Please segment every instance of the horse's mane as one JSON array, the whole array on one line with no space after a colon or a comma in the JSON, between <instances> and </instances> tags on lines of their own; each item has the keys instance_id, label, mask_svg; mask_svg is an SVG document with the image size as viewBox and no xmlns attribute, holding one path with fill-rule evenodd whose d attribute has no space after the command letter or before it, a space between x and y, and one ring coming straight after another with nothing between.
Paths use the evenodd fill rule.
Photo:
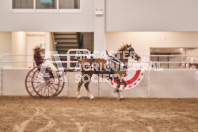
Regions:
<instances>
[{"instance_id":1,"label":"horse's mane","mask_svg":"<svg viewBox=\"0 0 198 132\"><path fill-rule=\"evenodd\" d=\"M117 56L117 55L120 51L124 51L126 48L131 47L131 44L123 44L117 51L114 55Z\"/></svg>"},{"instance_id":2,"label":"horse's mane","mask_svg":"<svg viewBox=\"0 0 198 132\"><path fill-rule=\"evenodd\" d=\"M129 47L131 47L131 44L123 44L118 50L118 51L122 51Z\"/></svg>"}]
</instances>

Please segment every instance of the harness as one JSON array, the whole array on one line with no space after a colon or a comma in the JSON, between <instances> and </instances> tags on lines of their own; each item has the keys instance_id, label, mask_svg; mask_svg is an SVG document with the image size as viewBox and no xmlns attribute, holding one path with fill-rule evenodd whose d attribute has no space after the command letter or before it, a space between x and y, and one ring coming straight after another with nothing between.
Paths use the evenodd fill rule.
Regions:
<instances>
[{"instance_id":1,"label":"harness","mask_svg":"<svg viewBox=\"0 0 198 132\"><path fill-rule=\"evenodd\" d=\"M126 65L121 61L119 61L121 60L117 58L117 57L109 55L107 51L106 50L106 54L108 58L106 63L107 63L108 68L112 69L111 70L111 71L115 71L113 69L115 68L112 67L112 63L114 63L118 65L119 67L119 69L127 69L127 65Z\"/></svg>"},{"instance_id":2,"label":"harness","mask_svg":"<svg viewBox=\"0 0 198 132\"><path fill-rule=\"evenodd\" d=\"M126 65L121 61L119 61L121 60L117 58L117 57L109 55L107 51L106 50L106 54L108 58L106 62L108 67L110 70L109 77L111 80L112 81L114 77L113 71L114 73L115 69L112 67L112 63L114 63L119 66L119 69L126 70L127 70L127 65Z\"/></svg>"}]
</instances>

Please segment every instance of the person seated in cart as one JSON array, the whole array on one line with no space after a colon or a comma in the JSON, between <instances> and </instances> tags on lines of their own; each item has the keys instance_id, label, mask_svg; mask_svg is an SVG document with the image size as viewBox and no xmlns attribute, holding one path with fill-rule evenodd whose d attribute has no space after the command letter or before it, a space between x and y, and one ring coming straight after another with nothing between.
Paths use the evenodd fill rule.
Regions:
<instances>
[{"instance_id":1,"label":"person seated in cart","mask_svg":"<svg viewBox=\"0 0 198 132\"><path fill-rule=\"evenodd\" d=\"M56 71L58 71L57 67L55 67L51 61L50 57L48 58L45 57L45 60L43 60L41 55L40 52L41 49L39 45L36 45L34 49L35 54L34 52L34 58L36 65L37 67L38 65L38 70L42 70L41 69L45 71L50 74L50 77L53 77L54 73L56 76Z\"/></svg>"},{"instance_id":2,"label":"person seated in cart","mask_svg":"<svg viewBox=\"0 0 198 132\"><path fill-rule=\"evenodd\" d=\"M37 66L40 66L43 62L43 60L40 53L40 46L38 45L36 45L34 49L34 59Z\"/></svg>"}]
</instances>

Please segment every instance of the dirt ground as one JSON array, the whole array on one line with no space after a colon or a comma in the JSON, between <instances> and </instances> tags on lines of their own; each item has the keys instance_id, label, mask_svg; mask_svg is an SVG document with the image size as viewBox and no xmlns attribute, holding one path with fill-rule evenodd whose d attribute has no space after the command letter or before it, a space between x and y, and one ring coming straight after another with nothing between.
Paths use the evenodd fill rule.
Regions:
<instances>
[{"instance_id":1,"label":"dirt ground","mask_svg":"<svg viewBox=\"0 0 198 132\"><path fill-rule=\"evenodd\" d=\"M85 97L79 100L75 98L63 97L58 97L50 99L34 99L30 97L10 97L0 96L0 132L10 132L14 131L23 132L31 132L35 131L40 132L87 132L87 131L96 132L100 131L103 132L150 132L198 132L198 99L166 99L144 98L128 98L122 101L120 101L114 98L97 98L94 100L90 100Z\"/></svg>"}]
</instances>

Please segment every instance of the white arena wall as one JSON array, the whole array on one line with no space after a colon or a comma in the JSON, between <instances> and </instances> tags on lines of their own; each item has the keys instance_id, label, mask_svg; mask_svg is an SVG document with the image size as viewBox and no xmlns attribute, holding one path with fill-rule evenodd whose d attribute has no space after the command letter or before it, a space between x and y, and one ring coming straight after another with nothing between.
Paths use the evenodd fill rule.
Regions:
<instances>
[{"instance_id":1,"label":"white arena wall","mask_svg":"<svg viewBox=\"0 0 198 132\"><path fill-rule=\"evenodd\" d=\"M105 43L106 41L105 49L110 50L117 50L124 43L131 43L137 53L141 55L149 55L150 53L150 48L155 48L153 47L162 48L186 48L198 48L198 32L106 32L105 35ZM17 47L21 46L21 42L22 40L14 38L14 34L24 33L22 32L0 32L0 46L2 47L0 51L0 55L11 54L20 54L24 53L27 54L31 54L31 52L30 51L26 51L25 45L27 45L28 44L24 44L22 52ZM53 45L50 37L49 32L45 32L46 40L46 51L50 50L51 51L54 49L51 47L52 48L49 47ZM98 45L99 48L102 44L99 42L96 43L94 42L94 45ZM25 32L30 35L38 32ZM94 46L95 51L96 50L100 50L98 48ZM86 42L85 43L85 47L88 46ZM195 54L190 54L190 53L187 55L197 55ZM7 61L11 60L10 59L9 57ZM16 40L20 40L21 41L16 41ZM34 47L32 44L32 48ZM27 37L26 40L27 42Z\"/></svg>"},{"instance_id":2,"label":"white arena wall","mask_svg":"<svg viewBox=\"0 0 198 132\"><path fill-rule=\"evenodd\" d=\"M91 32L93 31L94 5L93 0L83 0L82 5L82 9L80 13L59 13L55 12L55 13L46 12L42 12L38 13L32 12L26 13L28 12L21 12L17 13L12 11L12 1L10 0L1 0L0 3L0 15L1 19L0 24L0 31L39 31L52 32L54 31L59 32L66 32L64 31L71 32L82 32L86 31L87 32Z\"/></svg>"},{"instance_id":3,"label":"white arena wall","mask_svg":"<svg viewBox=\"0 0 198 132\"><path fill-rule=\"evenodd\" d=\"M162 71L145 71L145 74L143 79L138 86L133 89L124 91L123 94L126 97L146 97L169 98L197 98L198 96L198 77L196 74L196 70L166 70ZM25 88L25 79L26 75L30 69L4 69L3 72L3 84L0 92L4 95L12 95L16 96L21 95L28 95L28 94ZM98 97L117 97L117 96L113 91L114 89L106 82L95 83L91 82L90 85L90 89L94 96ZM66 76L68 80L68 83L67 81L63 90L59 96L67 96L74 97L76 92L77 87L77 83L75 83L75 75L81 73L79 72L68 72ZM86 90L85 90L84 86L82 86L81 91L81 95L86 96L87 96Z\"/></svg>"},{"instance_id":4,"label":"white arena wall","mask_svg":"<svg viewBox=\"0 0 198 132\"><path fill-rule=\"evenodd\" d=\"M196 0L106 0L106 31L109 32L119 32L142 31L198 31L198 14L197 16L198 8L198 1Z\"/></svg>"},{"instance_id":5,"label":"white arena wall","mask_svg":"<svg viewBox=\"0 0 198 132\"><path fill-rule=\"evenodd\" d=\"M198 32L198 17L196 12L198 12L198 0L148 0L85 0L81 0L81 11L76 13L66 12L62 13L58 12L19 12L17 13L12 11L12 2L9 0L2 0L0 3L0 17L2 18L0 22L0 31L3 32L23 31L28 32L28 31L59 32L94 32L94 49L99 51L107 49L112 46L109 42L109 38L108 32L131 32L142 31L173 32L177 31L178 32ZM101 9L104 11L102 15L96 15L96 11ZM126 42L130 42L126 39L122 39L121 43ZM114 39L121 38L116 36L115 36ZM150 43L148 40L145 45ZM191 46L191 43L186 44ZM147 53L150 50L146 50ZM140 38L143 40L145 38Z\"/></svg>"},{"instance_id":6,"label":"white arena wall","mask_svg":"<svg viewBox=\"0 0 198 132\"><path fill-rule=\"evenodd\" d=\"M1 46L0 51L0 55L7 54L11 54L12 52L12 33L10 32L0 32L0 48Z\"/></svg>"},{"instance_id":7,"label":"white arena wall","mask_svg":"<svg viewBox=\"0 0 198 132\"><path fill-rule=\"evenodd\" d=\"M8 54L12 54L12 33L10 32L0 32L0 48L1 46L0 51L0 56L2 56ZM13 59L11 58L7 58L3 60L7 61L11 61ZM10 64L6 64L3 66L7 67L11 67Z\"/></svg>"},{"instance_id":8,"label":"white arena wall","mask_svg":"<svg viewBox=\"0 0 198 132\"><path fill-rule=\"evenodd\" d=\"M197 48L198 46L198 32L107 32L106 35L106 49L109 50L116 50L124 43L131 43L137 53L141 55L149 55L150 53L150 48L155 48L153 47L162 48Z\"/></svg>"},{"instance_id":9,"label":"white arena wall","mask_svg":"<svg viewBox=\"0 0 198 132\"><path fill-rule=\"evenodd\" d=\"M198 31L198 17L196 12L198 12L198 7L197 9L198 1L196 0L144 0L82 0L81 11L77 13L65 12L67 13L49 13L51 12L31 13L24 12L16 13L12 12L12 4L11 0L2 0L0 3L0 14L1 18L0 25L0 31L48 31L50 32L55 31L59 32L63 31L72 32L78 31L79 32L92 32L99 29L96 28L102 28L100 24L104 24L105 31L109 32L144 31ZM105 22L102 18L104 16L95 17L95 9L104 9Z\"/></svg>"}]
</instances>

